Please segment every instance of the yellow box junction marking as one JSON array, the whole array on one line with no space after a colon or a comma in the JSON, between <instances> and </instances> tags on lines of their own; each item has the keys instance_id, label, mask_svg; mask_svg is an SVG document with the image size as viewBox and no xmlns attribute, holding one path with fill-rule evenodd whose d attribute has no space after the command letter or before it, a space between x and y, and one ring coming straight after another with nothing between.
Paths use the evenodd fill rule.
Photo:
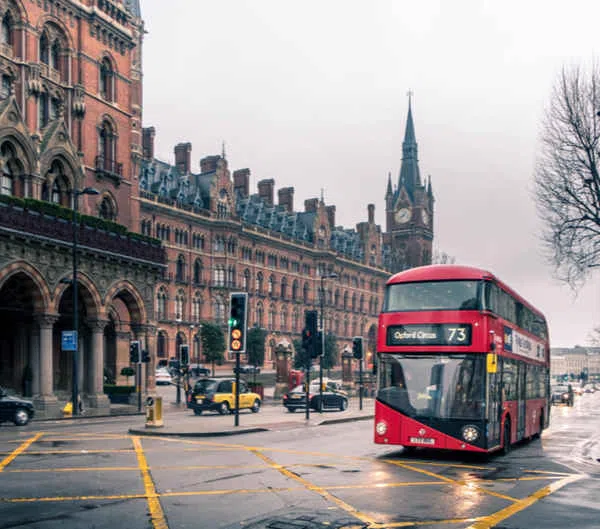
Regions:
<instances>
[{"instance_id":1,"label":"yellow box junction marking","mask_svg":"<svg viewBox=\"0 0 600 529\"><path fill-rule=\"evenodd\" d=\"M18 456L26 450L32 444L41 438L44 434L44 432L40 432L23 443L0 462L0 473Z\"/></svg>"},{"instance_id":2,"label":"yellow box junction marking","mask_svg":"<svg viewBox=\"0 0 600 529\"><path fill-rule=\"evenodd\" d=\"M152 479L142 445L139 437L133 437L132 439L141 473L151 518L152 525L154 529L169 529L156 491L155 485Z\"/></svg>"}]
</instances>

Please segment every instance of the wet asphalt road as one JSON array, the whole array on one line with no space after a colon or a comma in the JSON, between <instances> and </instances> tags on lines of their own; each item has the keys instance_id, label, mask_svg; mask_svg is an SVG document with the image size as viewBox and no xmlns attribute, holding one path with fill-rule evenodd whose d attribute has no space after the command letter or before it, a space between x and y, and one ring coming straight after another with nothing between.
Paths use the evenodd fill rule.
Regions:
<instances>
[{"instance_id":1,"label":"wet asphalt road","mask_svg":"<svg viewBox=\"0 0 600 529\"><path fill-rule=\"evenodd\" d=\"M275 431L223 438L197 439L138 437L127 434L132 418L85 420L75 423L33 423L22 430L6 424L0 428L0 528L125 528L288 529L383 527L537 529L575 527L579 529L600 529L600 392L579 397L574 408L554 407L550 429L538 440L518 446L506 457L462 457L426 452L404 455L400 449L373 445L370 421Z\"/></svg>"}]
</instances>

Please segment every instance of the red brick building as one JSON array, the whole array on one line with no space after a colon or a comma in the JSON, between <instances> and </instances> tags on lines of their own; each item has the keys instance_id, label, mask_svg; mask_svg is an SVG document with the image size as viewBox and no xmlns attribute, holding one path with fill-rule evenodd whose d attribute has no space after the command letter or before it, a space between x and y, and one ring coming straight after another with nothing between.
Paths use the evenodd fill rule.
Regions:
<instances>
[{"instance_id":1,"label":"red brick building","mask_svg":"<svg viewBox=\"0 0 600 529\"><path fill-rule=\"evenodd\" d=\"M201 157L199 171L191 166L191 143L175 145L173 166L154 158L154 128L142 128L142 44L144 29L138 0L0 0L0 246L0 384L12 391L33 396L40 415L56 415L69 398L75 375L85 403L92 410L105 411L109 404L102 383L126 383L120 369L129 365L129 342L135 338L152 354L146 384L153 386L154 360L176 355L178 344L192 342L192 358L200 354L196 339L199 322L207 320L225 324L230 291L249 292L249 323L268 330L267 362L272 361L274 345L299 337L306 309L320 308L322 287L326 330L336 333L341 350L356 335L366 336L368 361L374 350L377 316L383 301L384 284L390 272L431 260L433 197L430 184L425 188L420 179L410 109L398 186L393 191L390 180L386 197L386 233L375 222L375 205L365 207L365 220L350 229L336 224L336 206L315 197L296 207L293 186L276 190L273 179L261 179L256 191L249 189L249 169L232 170L224 154ZM79 341L76 355L62 349L61 333L74 327L74 299L78 300ZM85 215L78 219L77 290L73 290L74 205ZM335 272L336 278L321 279Z\"/></svg>"}]
</instances>

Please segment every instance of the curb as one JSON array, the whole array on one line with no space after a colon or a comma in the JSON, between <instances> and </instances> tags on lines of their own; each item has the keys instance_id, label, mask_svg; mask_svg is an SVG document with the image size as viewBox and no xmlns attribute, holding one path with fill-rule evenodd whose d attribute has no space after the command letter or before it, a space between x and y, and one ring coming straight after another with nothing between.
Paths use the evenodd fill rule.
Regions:
<instances>
[{"instance_id":1,"label":"curb","mask_svg":"<svg viewBox=\"0 0 600 529\"><path fill-rule=\"evenodd\" d=\"M151 429L147 430L129 429L128 432L133 435L146 436L175 437L206 437L229 436L269 431L269 428L259 427L255 427L251 428L246 428L239 430L229 430L206 432L163 432Z\"/></svg>"},{"instance_id":2,"label":"curb","mask_svg":"<svg viewBox=\"0 0 600 529\"><path fill-rule=\"evenodd\" d=\"M366 420L373 420L375 415L364 415L366 416L352 417L336 419L327 419L323 421L319 422L319 425L325 425L342 423L359 421Z\"/></svg>"},{"instance_id":3,"label":"curb","mask_svg":"<svg viewBox=\"0 0 600 529\"><path fill-rule=\"evenodd\" d=\"M145 412L139 412L134 412L123 413L113 414L91 415L80 415L67 417L43 418L33 418L30 423L52 422L61 421L74 421L85 420L104 419L111 418L128 417L145 416Z\"/></svg>"}]
</instances>

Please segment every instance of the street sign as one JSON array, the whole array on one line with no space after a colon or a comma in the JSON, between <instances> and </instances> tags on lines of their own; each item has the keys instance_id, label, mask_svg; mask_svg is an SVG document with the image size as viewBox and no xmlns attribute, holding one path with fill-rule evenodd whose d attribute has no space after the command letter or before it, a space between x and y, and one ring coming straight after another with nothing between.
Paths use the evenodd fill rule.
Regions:
<instances>
[{"instance_id":1,"label":"street sign","mask_svg":"<svg viewBox=\"0 0 600 529\"><path fill-rule=\"evenodd\" d=\"M61 345L62 351L77 351L77 331L70 330L72 331L62 331L61 336Z\"/></svg>"}]
</instances>

